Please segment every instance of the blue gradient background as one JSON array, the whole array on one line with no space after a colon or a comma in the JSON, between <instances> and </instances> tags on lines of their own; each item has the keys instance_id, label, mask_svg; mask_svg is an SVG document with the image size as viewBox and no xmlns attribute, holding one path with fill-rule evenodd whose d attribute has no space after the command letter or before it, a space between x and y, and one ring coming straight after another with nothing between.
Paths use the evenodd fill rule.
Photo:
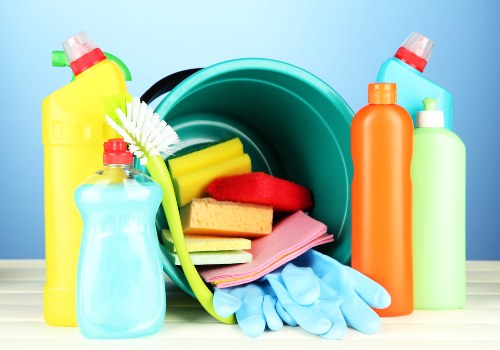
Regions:
<instances>
[{"instance_id":1,"label":"blue gradient background","mask_svg":"<svg viewBox=\"0 0 500 350\"><path fill-rule=\"evenodd\" d=\"M41 102L43 97L67 83L70 77L69 69L51 68L51 50L62 50L61 41L84 29L104 50L119 56L131 69L134 81L128 84L130 92L139 96L161 77L183 69L210 65L228 59L244 57L264 57L282 60L301 67L320 77L340 93L355 111L365 105L367 84L375 79L380 63L391 56L410 32L418 31L432 38L436 45L424 75L448 89L454 94L454 130L465 142L468 152L467 185L467 259L500 259L500 172L499 141L500 113L498 88L500 81L499 57L500 53L500 1L456 1L451 0L387 1L274 1L264 0L242 1L138 1L124 0L100 1L90 0L72 5L67 0L38 1L0 1L0 119L3 160L0 165L2 184L0 207L0 258L44 258L43 178L43 149L41 141Z\"/></svg>"}]
</instances>

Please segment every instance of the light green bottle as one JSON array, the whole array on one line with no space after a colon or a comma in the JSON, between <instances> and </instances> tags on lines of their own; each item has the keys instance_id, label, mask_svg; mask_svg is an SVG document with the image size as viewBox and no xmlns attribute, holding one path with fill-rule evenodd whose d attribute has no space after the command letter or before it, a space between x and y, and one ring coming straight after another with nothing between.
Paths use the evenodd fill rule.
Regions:
<instances>
[{"instance_id":1,"label":"light green bottle","mask_svg":"<svg viewBox=\"0 0 500 350\"><path fill-rule=\"evenodd\" d=\"M464 144L457 135L444 127L444 119L442 111L436 110L436 99L429 98L424 100L424 111L417 113L417 127L414 132L414 147L411 172L413 187L413 256L414 282L414 309L463 309L466 294L465 269L465 194L466 152Z\"/></svg>"}]
</instances>

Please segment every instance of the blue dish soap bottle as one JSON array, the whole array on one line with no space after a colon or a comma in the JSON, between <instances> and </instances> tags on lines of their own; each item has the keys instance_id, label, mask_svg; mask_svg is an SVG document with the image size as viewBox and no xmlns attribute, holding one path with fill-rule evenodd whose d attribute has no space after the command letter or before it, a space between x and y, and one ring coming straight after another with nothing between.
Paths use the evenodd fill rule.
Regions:
<instances>
[{"instance_id":1,"label":"blue dish soap bottle","mask_svg":"<svg viewBox=\"0 0 500 350\"><path fill-rule=\"evenodd\" d=\"M92 175L75 190L74 198L83 220L83 230L77 272L77 322L82 334L90 338L128 338L148 335L159 331L163 325L165 314L165 286L154 221L162 196L162 188L147 176L132 167L133 157L123 139L112 139L104 143L104 168Z\"/></svg>"},{"instance_id":2,"label":"blue dish soap bottle","mask_svg":"<svg viewBox=\"0 0 500 350\"><path fill-rule=\"evenodd\" d=\"M414 126L417 126L417 113L421 108L421 101L429 96L433 96L437 101L437 108L443 112L444 116L444 122L447 129L452 130L452 114L453 102L452 95L449 91L424 77L422 74L433 49L433 41L419 33L413 32L405 41L393 57L385 61L382 65L378 73L377 82L393 82L397 83L398 91L398 104L405 108L410 114L413 120Z\"/></svg>"}]
</instances>

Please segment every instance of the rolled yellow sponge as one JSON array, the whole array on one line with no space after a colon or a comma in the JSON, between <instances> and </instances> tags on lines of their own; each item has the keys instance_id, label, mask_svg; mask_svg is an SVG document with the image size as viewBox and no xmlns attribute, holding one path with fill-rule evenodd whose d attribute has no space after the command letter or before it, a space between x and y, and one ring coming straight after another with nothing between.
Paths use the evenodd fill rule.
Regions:
<instances>
[{"instance_id":1,"label":"rolled yellow sponge","mask_svg":"<svg viewBox=\"0 0 500 350\"><path fill-rule=\"evenodd\" d=\"M232 139L209 146L186 154L171 158L167 160L168 167L172 178L176 178L183 175L217 164L236 157L243 154L243 145L240 139L236 137Z\"/></svg>"},{"instance_id":2,"label":"rolled yellow sponge","mask_svg":"<svg viewBox=\"0 0 500 350\"><path fill-rule=\"evenodd\" d=\"M248 154L242 154L232 158L195 171L186 173L180 176L173 178L173 183L176 194L179 207L185 206L194 198L206 196L206 188L209 183L218 177L248 173L251 171L251 161ZM196 163L198 159L191 158L192 162Z\"/></svg>"},{"instance_id":3,"label":"rolled yellow sponge","mask_svg":"<svg viewBox=\"0 0 500 350\"><path fill-rule=\"evenodd\" d=\"M272 232L273 209L267 206L243 203L223 201L219 201L209 198L194 198L189 205L182 208L180 212L181 216L184 234L202 234L207 235L255 238L265 236Z\"/></svg>"}]
</instances>

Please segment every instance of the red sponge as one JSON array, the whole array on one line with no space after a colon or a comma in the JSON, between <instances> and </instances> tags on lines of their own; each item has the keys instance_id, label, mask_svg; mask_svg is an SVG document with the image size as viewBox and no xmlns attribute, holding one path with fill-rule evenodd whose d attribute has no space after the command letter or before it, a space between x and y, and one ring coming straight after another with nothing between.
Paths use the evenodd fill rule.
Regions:
<instances>
[{"instance_id":1,"label":"red sponge","mask_svg":"<svg viewBox=\"0 0 500 350\"><path fill-rule=\"evenodd\" d=\"M238 175L221 177L214 180L207 186L206 191L212 198L222 201L230 201L272 206L275 211L296 211L311 208L313 204L311 192L306 188L297 184L272 176L262 172L254 172Z\"/></svg>"}]
</instances>

